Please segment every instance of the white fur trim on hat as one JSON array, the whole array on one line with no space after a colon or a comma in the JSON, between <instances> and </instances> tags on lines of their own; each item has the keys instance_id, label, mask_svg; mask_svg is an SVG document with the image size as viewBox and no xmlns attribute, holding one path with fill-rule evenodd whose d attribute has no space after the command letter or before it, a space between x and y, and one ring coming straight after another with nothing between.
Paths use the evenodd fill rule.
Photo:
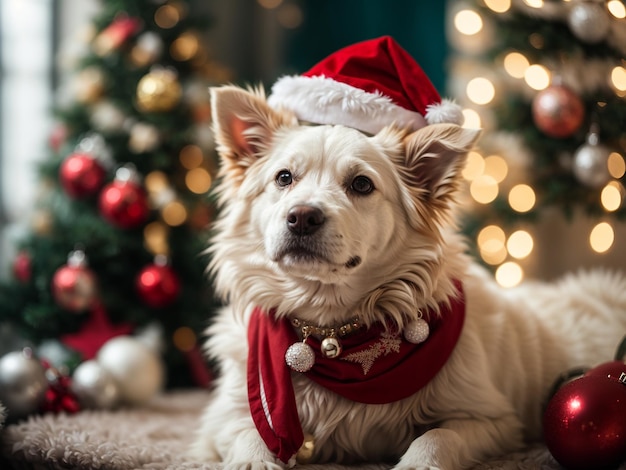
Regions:
<instances>
[{"instance_id":1,"label":"white fur trim on hat","mask_svg":"<svg viewBox=\"0 0 626 470\"><path fill-rule=\"evenodd\" d=\"M427 125L427 121L420 113L408 110L395 104L391 99L379 93L370 93L355 87L321 76L308 77L304 76L286 76L279 79L273 86L268 101L269 105L276 109L281 107L293 111L300 120L320 124L345 125L368 133L375 134L388 125L394 124L415 130Z\"/></svg>"},{"instance_id":2,"label":"white fur trim on hat","mask_svg":"<svg viewBox=\"0 0 626 470\"><path fill-rule=\"evenodd\" d=\"M464 121L464 118L461 107L452 100L446 99L441 99L443 100L439 103L428 105L426 111L426 119L429 124L444 123L452 123L462 125Z\"/></svg>"}]
</instances>

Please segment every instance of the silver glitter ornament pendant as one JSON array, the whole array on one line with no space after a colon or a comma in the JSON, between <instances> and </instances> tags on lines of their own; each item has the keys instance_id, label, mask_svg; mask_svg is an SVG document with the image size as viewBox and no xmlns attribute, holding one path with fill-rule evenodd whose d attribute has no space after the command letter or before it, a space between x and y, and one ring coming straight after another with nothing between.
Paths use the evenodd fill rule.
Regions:
<instances>
[{"instance_id":1,"label":"silver glitter ornament pendant","mask_svg":"<svg viewBox=\"0 0 626 470\"><path fill-rule=\"evenodd\" d=\"M331 336L324 339L321 343L321 351L324 357L331 359L337 358L342 352L342 347L340 342L335 336Z\"/></svg>"},{"instance_id":2,"label":"silver glitter ornament pendant","mask_svg":"<svg viewBox=\"0 0 626 470\"><path fill-rule=\"evenodd\" d=\"M409 342L414 344L418 344L424 342L428 338L429 334L429 325L423 318L419 318L415 320L410 322L404 329L403 333L405 339Z\"/></svg>"},{"instance_id":3,"label":"silver glitter ornament pendant","mask_svg":"<svg viewBox=\"0 0 626 470\"><path fill-rule=\"evenodd\" d=\"M312 348L304 342L299 342L291 345L287 350L285 354L285 360L288 366L293 370L302 373L309 371L313 366L315 362L315 354Z\"/></svg>"}]
</instances>

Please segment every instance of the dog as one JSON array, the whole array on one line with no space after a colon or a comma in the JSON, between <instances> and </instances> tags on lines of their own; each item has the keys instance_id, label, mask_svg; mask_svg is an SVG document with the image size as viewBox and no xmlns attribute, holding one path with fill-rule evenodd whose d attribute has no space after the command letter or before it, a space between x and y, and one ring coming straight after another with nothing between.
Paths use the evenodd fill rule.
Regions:
<instances>
[{"instance_id":1,"label":"dog","mask_svg":"<svg viewBox=\"0 0 626 470\"><path fill-rule=\"evenodd\" d=\"M269 107L263 91L227 86L211 89L215 136L221 158L219 204L221 208L210 250L216 289L227 301L208 330L208 352L220 364L220 373L191 452L197 459L223 462L227 469L282 469L294 464L296 456L281 460L261 436L251 412L249 396L249 321L259 315L277 322L286 319L301 341L304 337L297 325L315 325L305 342L329 337L322 327L352 325L340 341L382 323L383 339L427 316L445 322L452 303L463 302L465 315L457 341L437 373L416 392L390 403L365 403L347 398L306 377L309 372L290 371L297 415L308 451L303 457L314 463L386 462L398 469L462 469L498 455L520 449L527 441L541 439L541 413L550 389L560 374L574 367L609 361L626 330L626 280L618 274L599 271L570 275L555 283L528 283L508 290L498 286L489 274L466 254L466 244L455 223L464 159L480 133L454 124L433 124L411 132L391 124L372 136L343 125L311 125L300 123L291 111ZM354 362L357 367L395 358L394 346L365 356L370 362ZM438 361L436 350L420 364ZM389 383L389 388L402 390L403 380ZM273 415L264 402L266 419Z\"/></svg>"},{"instance_id":2,"label":"dog","mask_svg":"<svg viewBox=\"0 0 626 470\"><path fill-rule=\"evenodd\" d=\"M463 469L492 456L520 448L526 440L540 438L541 409L557 376L571 368L606 361L626 328L626 281L619 275L599 272L569 277L554 285L532 283L505 291L469 257L455 223L465 156L478 140L479 131L459 127L463 113L455 103L442 99L414 59L389 36L350 45L323 60L303 75L279 78L267 100L262 89L249 90L231 86L212 89L212 117L221 167L217 196L220 209L210 250L216 289L226 303L208 332L207 352L219 362L222 371L191 452L199 459L224 462L226 469L285 468L300 462L335 463L386 462L400 469Z\"/></svg>"}]
</instances>

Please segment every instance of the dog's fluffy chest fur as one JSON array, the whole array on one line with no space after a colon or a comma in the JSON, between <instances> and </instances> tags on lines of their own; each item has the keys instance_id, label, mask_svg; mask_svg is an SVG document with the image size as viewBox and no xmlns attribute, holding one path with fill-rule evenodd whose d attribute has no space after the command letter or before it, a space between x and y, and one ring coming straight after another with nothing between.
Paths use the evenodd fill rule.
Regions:
<instances>
[{"instance_id":1,"label":"dog's fluffy chest fur","mask_svg":"<svg viewBox=\"0 0 626 470\"><path fill-rule=\"evenodd\" d=\"M617 340L625 330L626 319L615 320L613 312L626 306L626 293L614 297L614 304L602 304L589 315L589 299L597 298L606 289L619 289L625 283L620 277L606 273L595 273L567 278L555 286L534 285L530 296L526 288L508 291L506 295L492 295L500 290L480 267L471 267L464 279L467 313L463 334L449 362L433 381L418 393L404 400L382 405L368 405L349 401L312 382L301 374L293 372L294 389L303 430L315 438L315 462L393 462L399 459L416 437L448 420L503 420L500 439L503 450L513 450L526 441L541 438L541 412L550 388L559 374L573 367L596 364L611 357ZM231 420L247 405L245 374L247 351L245 347L247 331L245 325L234 321L235 315L228 313L221 316L212 329L211 350L218 350L225 370L211 402L212 416L224 415L217 423ZM582 322L601 333L590 339L585 328L576 328ZM479 458L485 458L491 453L485 449ZM569 311L571 316L563 316L562 311ZM218 431L212 423L213 433Z\"/></svg>"},{"instance_id":2,"label":"dog's fluffy chest fur","mask_svg":"<svg viewBox=\"0 0 626 470\"><path fill-rule=\"evenodd\" d=\"M454 125L430 125L411 134L390 127L371 137L342 126L301 127L290 113L269 109L262 95L227 86L212 94L215 131L222 163L218 193L221 209L210 251L216 286L227 302L209 329L208 352L220 363L220 374L193 448L194 455L202 460L223 461L229 469L276 469L285 467L260 436L250 413L246 372L248 321L256 306L281 318L297 317L317 325L341 325L356 315L366 326L379 321L392 322L400 330L426 310L436 312L455 292L455 281L462 281L466 298L466 321L456 347L442 369L423 389L403 400L379 405L365 405L347 400L293 372L293 385L301 427L315 438L315 460L324 462L391 461L399 469L463 469L475 462L520 447L526 438L540 437L541 407L555 378L569 368L607 361L626 330L626 279L603 272L569 277L556 284L529 284L513 290L502 290L485 271L473 264L464 253L464 240L455 232L454 211L465 156L478 134Z\"/></svg>"}]
</instances>

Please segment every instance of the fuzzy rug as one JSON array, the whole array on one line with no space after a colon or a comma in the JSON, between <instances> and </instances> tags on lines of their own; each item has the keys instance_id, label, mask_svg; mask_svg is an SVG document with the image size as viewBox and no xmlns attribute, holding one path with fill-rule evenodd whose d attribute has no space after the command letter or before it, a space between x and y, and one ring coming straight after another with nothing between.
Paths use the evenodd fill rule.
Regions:
<instances>
[{"instance_id":1,"label":"fuzzy rug","mask_svg":"<svg viewBox=\"0 0 626 470\"><path fill-rule=\"evenodd\" d=\"M95 469L118 470L143 469L157 470L220 469L219 465L194 462L185 459L184 452L191 440L199 415L207 400L207 391L196 390L173 392L158 397L145 407L110 411L85 411L75 415L55 415L33 416L19 423L9 425L0 431L0 444L1 448L0 469ZM548 470L561 468L543 446L534 446L521 453L514 454L477 466L474 470L508 469ZM296 467L303 470L342 469L347 467L311 465ZM389 467L377 465L363 465L358 470L383 470ZM619 469L626 470L626 463Z\"/></svg>"}]
</instances>

